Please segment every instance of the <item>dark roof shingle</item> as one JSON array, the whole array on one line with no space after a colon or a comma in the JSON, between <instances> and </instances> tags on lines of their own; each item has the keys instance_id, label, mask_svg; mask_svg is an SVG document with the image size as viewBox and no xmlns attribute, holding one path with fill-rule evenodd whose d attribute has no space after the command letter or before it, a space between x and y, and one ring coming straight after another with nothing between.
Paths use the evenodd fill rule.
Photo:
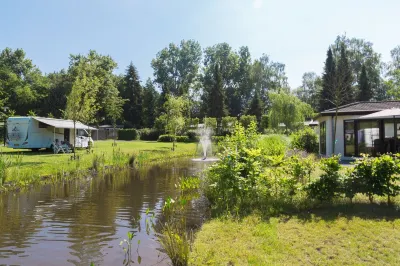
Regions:
<instances>
[{"instance_id":1,"label":"dark roof shingle","mask_svg":"<svg viewBox=\"0 0 400 266\"><path fill-rule=\"evenodd\" d=\"M375 112L387 109L394 108L400 108L400 101L381 101L379 102L357 102L341 106L338 109L338 113L343 114L348 114L355 113L353 114L370 113ZM332 108L321 112L320 114L322 115L333 114L336 112L336 108Z\"/></svg>"}]
</instances>

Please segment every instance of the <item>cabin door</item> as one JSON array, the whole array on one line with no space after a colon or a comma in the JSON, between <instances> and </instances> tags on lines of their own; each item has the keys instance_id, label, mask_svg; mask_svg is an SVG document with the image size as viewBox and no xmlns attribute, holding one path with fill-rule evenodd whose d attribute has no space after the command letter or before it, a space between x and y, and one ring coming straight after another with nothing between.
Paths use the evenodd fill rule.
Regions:
<instances>
[{"instance_id":1,"label":"cabin door","mask_svg":"<svg viewBox=\"0 0 400 266\"><path fill-rule=\"evenodd\" d=\"M70 142L70 129L64 129L64 141Z\"/></svg>"}]
</instances>

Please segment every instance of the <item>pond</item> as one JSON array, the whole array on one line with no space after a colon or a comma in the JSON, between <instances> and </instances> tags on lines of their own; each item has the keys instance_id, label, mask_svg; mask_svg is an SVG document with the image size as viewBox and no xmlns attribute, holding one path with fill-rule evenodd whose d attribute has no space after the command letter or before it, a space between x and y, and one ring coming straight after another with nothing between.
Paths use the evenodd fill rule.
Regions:
<instances>
[{"instance_id":1,"label":"pond","mask_svg":"<svg viewBox=\"0 0 400 266\"><path fill-rule=\"evenodd\" d=\"M164 164L151 166L145 169L120 172L112 175L54 185L45 185L33 188L26 192L4 194L0 196L0 265L89 265L93 262L97 265L123 265L125 254L120 244L123 239L127 239L127 233L132 230L136 235L132 242L132 259L137 264L137 255L141 257L141 265L165 265L169 263L169 259L161 250L160 246L153 233L146 234L146 210L154 211L157 219L166 198L177 195L178 191L175 185L179 177L195 175L205 169L211 163L195 162L185 159ZM203 200L199 199L191 202L187 215L188 224L193 227L200 226L204 219L206 204Z\"/></svg>"}]
</instances>

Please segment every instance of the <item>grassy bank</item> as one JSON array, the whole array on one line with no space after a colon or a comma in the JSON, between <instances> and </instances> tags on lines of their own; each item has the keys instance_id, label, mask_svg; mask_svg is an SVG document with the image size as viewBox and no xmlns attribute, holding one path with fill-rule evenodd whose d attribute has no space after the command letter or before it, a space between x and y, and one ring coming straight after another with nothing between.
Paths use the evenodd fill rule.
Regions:
<instances>
[{"instance_id":1,"label":"grassy bank","mask_svg":"<svg viewBox=\"0 0 400 266\"><path fill-rule=\"evenodd\" d=\"M44 178L52 180L66 177L72 173L98 167L110 166L114 165L119 166L127 165L130 161L134 160L136 166L142 166L146 164L160 162L179 157L187 157L194 156L196 152L196 143L179 143L175 151L171 150L173 144L147 141L117 141L117 147L112 146L113 141L96 141L91 154L84 150L77 150L78 160L71 160L72 154L54 154L46 151L34 152L23 150L17 150L1 147L2 156L9 166L5 172L6 177L4 183L9 187L19 187L38 182Z\"/></svg>"},{"instance_id":2,"label":"grassy bank","mask_svg":"<svg viewBox=\"0 0 400 266\"><path fill-rule=\"evenodd\" d=\"M251 215L241 220L225 219L216 219L204 224L196 236L191 257L191 265L400 265L400 215L397 207L391 207L361 203L332 207L310 211L291 216L284 216L262 220L259 215Z\"/></svg>"}]
</instances>

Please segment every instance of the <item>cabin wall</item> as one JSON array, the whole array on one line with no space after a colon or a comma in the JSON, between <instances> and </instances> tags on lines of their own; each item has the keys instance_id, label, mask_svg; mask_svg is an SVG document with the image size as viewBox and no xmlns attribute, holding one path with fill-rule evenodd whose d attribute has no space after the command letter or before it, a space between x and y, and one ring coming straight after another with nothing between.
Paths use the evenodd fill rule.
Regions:
<instances>
[{"instance_id":1,"label":"cabin wall","mask_svg":"<svg viewBox=\"0 0 400 266\"><path fill-rule=\"evenodd\" d=\"M335 147L335 151L334 154L339 154L344 155L345 136L344 133L344 121L349 120L358 119L361 115L347 115L345 116L338 116L337 119L335 141L333 141L334 132L335 116L323 116L318 118L319 126L322 122L326 122L326 155L328 156L333 155L333 147ZM318 129L319 134L321 129Z\"/></svg>"}]
</instances>

